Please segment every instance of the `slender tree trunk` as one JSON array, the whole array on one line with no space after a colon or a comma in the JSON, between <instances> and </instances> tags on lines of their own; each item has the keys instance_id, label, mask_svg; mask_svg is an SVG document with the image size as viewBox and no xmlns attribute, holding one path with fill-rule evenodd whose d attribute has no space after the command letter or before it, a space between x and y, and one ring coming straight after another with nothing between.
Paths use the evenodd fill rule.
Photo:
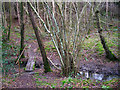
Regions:
<instances>
[{"instance_id":1,"label":"slender tree trunk","mask_svg":"<svg viewBox=\"0 0 120 90\"><path fill-rule=\"evenodd\" d=\"M19 8L19 2L17 2L17 12L18 22L20 26L20 19Z\"/></svg>"},{"instance_id":2,"label":"slender tree trunk","mask_svg":"<svg viewBox=\"0 0 120 90\"><path fill-rule=\"evenodd\" d=\"M17 15L17 1L14 5L15 15L16 17Z\"/></svg>"},{"instance_id":3,"label":"slender tree trunk","mask_svg":"<svg viewBox=\"0 0 120 90\"><path fill-rule=\"evenodd\" d=\"M104 49L106 53L106 57L111 60L115 60L114 61L118 60L115 56L109 49L109 48L106 43L104 36L102 34L102 29L100 27L99 19L98 15L99 11L96 11L95 13L97 24L98 32L101 40L101 44L102 44Z\"/></svg>"},{"instance_id":4,"label":"slender tree trunk","mask_svg":"<svg viewBox=\"0 0 120 90\"><path fill-rule=\"evenodd\" d=\"M24 48L24 19L23 15L24 13L23 6L23 2L21 2L20 5L20 22L21 28L20 26L21 30L21 41L20 54L21 54ZM22 58L26 57L24 55L24 52L21 57Z\"/></svg>"},{"instance_id":5,"label":"slender tree trunk","mask_svg":"<svg viewBox=\"0 0 120 90\"><path fill-rule=\"evenodd\" d=\"M5 3L2 3L2 27L6 28L6 21L5 8ZM5 29L3 33L2 32L3 36L2 34L3 38L2 36L4 42L5 41L8 39L8 34L7 36L8 33L6 29Z\"/></svg>"},{"instance_id":6,"label":"slender tree trunk","mask_svg":"<svg viewBox=\"0 0 120 90\"><path fill-rule=\"evenodd\" d=\"M5 3L4 1L3 5L4 17L4 24L6 28L6 18L5 7Z\"/></svg>"},{"instance_id":7,"label":"slender tree trunk","mask_svg":"<svg viewBox=\"0 0 120 90\"><path fill-rule=\"evenodd\" d=\"M8 29L8 40L10 40L10 36L11 24L12 20L11 9L11 2L9 2L9 20L8 24L9 22Z\"/></svg>"},{"instance_id":8,"label":"slender tree trunk","mask_svg":"<svg viewBox=\"0 0 120 90\"><path fill-rule=\"evenodd\" d=\"M51 71L50 67L47 56L46 57L46 53L44 47L42 43L41 36L39 34L37 26L35 23L35 22L32 12L31 8L29 3L27 3L28 7L29 16L34 30L38 43L41 53L43 59L44 65L45 72L44 70L45 74L46 72L50 72Z\"/></svg>"},{"instance_id":9,"label":"slender tree trunk","mask_svg":"<svg viewBox=\"0 0 120 90\"><path fill-rule=\"evenodd\" d=\"M71 64L69 58L68 52L69 52L67 44L67 36L66 31L67 33L66 24L67 18L66 9L67 5L66 7L67 3L65 1L64 3L64 15L63 24L63 28L64 32L63 30L64 34L64 40L63 44L64 42L65 52L65 56L63 57L64 59L65 68L64 72L65 76L69 76L69 74L71 74L72 70L70 73L70 70L71 66L70 68Z\"/></svg>"},{"instance_id":10,"label":"slender tree trunk","mask_svg":"<svg viewBox=\"0 0 120 90\"><path fill-rule=\"evenodd\" d=\"M6 27L5 26L5 24L4 19L5 21L4 14L4 6L2 2L2 15L1 13L2 17L2 26Z\"/></svg>"},{"instance_id":11,"label":"slender tree trunk","mask_svg":"<svg viewBox=\"0 0 120 90\"><path fill-rule=\"evenodd\" d=\"M106 24L106 29L108 29L108 20L107 22L108 18L108 0L106 2L106 22L107 26Z\"/></svg>"}]
</instances>

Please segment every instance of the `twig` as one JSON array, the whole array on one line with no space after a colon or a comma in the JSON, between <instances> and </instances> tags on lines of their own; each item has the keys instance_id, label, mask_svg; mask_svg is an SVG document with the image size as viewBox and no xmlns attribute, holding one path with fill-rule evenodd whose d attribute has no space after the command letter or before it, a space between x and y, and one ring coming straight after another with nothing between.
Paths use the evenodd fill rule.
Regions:
<instances>
[{"instance_id":1,"label":"twig","mask_svg":"<svg viewBox=\"0 0 120 90\"><path fill-rule=\"evenodd\" d=\"M48 57L48 59L51 63L57 70L61 71L62 70L58 68L52 61L52 59L51 61Z\"/></svg>"},{"instance_id":2,"label":"twig","mask_svg":"<svg viewBox=\"0 0 120 90\"><path fill-rule=\"evenodd\" d=\"M19 67L19 76L20 74L20 64L19 60L23 53L26 47L26 45L24 48L17 61L16 64L18 63Z\"/></svg>"},{"instance_id":3,"label":"twig","mask_svg":"<svg viewBox=\"0 0 120 90\"><path fill-rule=\"evenodd\" d=\"M16 62L16 65L19 61L19 60L23 53L26 47L26 45L23 50L18 59Z\"/></svg>"}]
</instances>

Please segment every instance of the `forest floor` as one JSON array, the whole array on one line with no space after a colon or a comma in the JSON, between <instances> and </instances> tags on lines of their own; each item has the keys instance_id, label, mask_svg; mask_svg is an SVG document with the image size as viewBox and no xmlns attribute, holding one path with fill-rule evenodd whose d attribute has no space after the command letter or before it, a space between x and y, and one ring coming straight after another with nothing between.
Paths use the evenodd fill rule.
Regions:
<instances>
[{"instance_id":1,"label":"forest floor","mask_svg":"<svg viewBox=\"0 0 120 90\"><path fill-rule=\"evenodd\" d=\"M67 88L65 87L70 88L119 88L120 79L116 78L115 78L111 80L99 80L87 78L87 79L83 77L79 74L75 77L77 78L67 77L69 78L65 77L62 76L62 72L55 69L51 63L50 62L51 69L52 67L52 72L44 73L43 63L39 48L33 31L32 29L28 31L25 31L26 36L25 37L25 43L26 45L30 45L31 43L31 52L28 53L34 53L35 58L36 62L36 67L34 71L32 72L26 72L24 71L25 67L21 66L20 71L20 76L19 73L19 69L18 65L15 65L14 70L15 68L15 72L9 71L7 75L3 75L3 83L2 87L5 88ZM99 46L95 46L94 47L94 43L91 47L95 49L92 50L87 48L88 49L84 49L82 55L83 55L81 59L80 57L80 62L78 63L80 67L79 68L80 71L86 71L94 73L109 75L120 75L119 69L120 63L118 62L108 61L110 60L106 59L105 54L103 49L100 51L94 50L98 47L100 50ZM50 37L45 34L44 36L43 34L43 41L47 55L54 63L54 64L60 68L61 66L59 59L59 57L51 40ZM18 46L20 42L20 36L19 31L14 31L14 29L11 33L11 41L8 43L11 44ZM20 61L27 61L29 56L26 56L29 54L27 54L29 50L25 50L25 58ZM93 34L89 34L91 35L88 37L95 38ZM10 57L12 57L16 59L18 58L14 55ZM110 46L114 49L117 47ZM19 55L18 51L16 55L18 56ZM96 37L98 37L97 34L96 32ZM99 45L99 42L98 44L95 45ZM13 52L15 52L14 49ZM91 45L90 43L89 46ZM111 34L112 36L112 33ZM101 53L98 53L99 52Z\"/></svg>"}]
</instances>

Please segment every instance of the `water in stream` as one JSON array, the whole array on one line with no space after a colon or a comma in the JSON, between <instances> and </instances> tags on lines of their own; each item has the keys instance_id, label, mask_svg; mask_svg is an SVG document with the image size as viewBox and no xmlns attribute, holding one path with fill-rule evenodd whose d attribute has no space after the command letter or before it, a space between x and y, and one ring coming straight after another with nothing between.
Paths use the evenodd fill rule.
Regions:
<instances>
[{"instance_id":1,"label":"water in stream","mask_svg":"<svg viewBox=\"0 0 120 90\"><path fill-rule=\"evenodd\" d=\"M107 75L103 74L93 73L85 71L80 71L79 73L83 78L87 78L99 80L112 80L114 78L120 78L120 76L114 75Z\"/></svg>"}]
</instances>

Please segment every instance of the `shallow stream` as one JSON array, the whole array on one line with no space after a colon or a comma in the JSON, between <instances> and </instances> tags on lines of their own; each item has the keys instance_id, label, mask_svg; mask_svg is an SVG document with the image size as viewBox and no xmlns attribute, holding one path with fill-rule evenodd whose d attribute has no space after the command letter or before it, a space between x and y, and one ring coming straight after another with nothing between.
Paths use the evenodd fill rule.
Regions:
<instances>
[{"instance_id":1,"label":"shallow stream","mask_svg":"<svg viewBox=\"0 0 120 90\"><path fill-rule=\"evenodd\" d=\"M103 74L93 73L85 71L80 71L79 73L81 77L86 78L94 79L99 80L112 80L114 78L119 78L120 80L120 76L116 75L107 75Z\"/></svg>"}]
</instances>

